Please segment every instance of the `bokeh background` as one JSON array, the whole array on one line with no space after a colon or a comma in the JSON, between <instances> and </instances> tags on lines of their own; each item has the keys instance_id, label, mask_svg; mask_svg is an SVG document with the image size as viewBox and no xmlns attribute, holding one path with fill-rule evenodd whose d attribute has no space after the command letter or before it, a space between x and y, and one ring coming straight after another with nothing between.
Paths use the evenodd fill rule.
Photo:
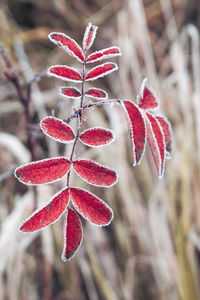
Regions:
<instances>
[{"instance_id":1,"label":"bokeh background","mask_svg":"<svg viewBox=\"0 0 200 300\"><path fill-rule=\"evenodd\" d=\"M119 180L117 185L109 189L90 187L83 183L74 175L73 185L88 188L104 200L113 208L115 216L110 226L103 228L93 226L84 221L84 237L82 245L75 257L67 263L63 263L60 257L63 245L63 219L38 233L24 234L18 231L19 224L34 210L34 191L17 182L13 175L13 171L16 166L30 161L31 157L29 149L24 109L18 98L13 86L4 75L5 67L4 60L0 56L0 300L178 300L200 300L200 53L199 44L200 2L196 0L70 0L0 0L0 40L18 75L25 94L27 86L36 74L44 71L53 64L67 64L75 67L78 63L50 42L47 36L52 31L64 32L81 44L85 27L89 21L100 27L92 51L115 45L120 47L123 55L116 60L120 68L117 72L95 82L94 86L108 90L109 98L117 98L135 100L143 78L148 77L150 84L161 100L160 113L166 115L172 124L174 135L172 159L166 163L166 170L163 180L158 180L151 154L148 148L139 167L132 167L132 152L123 111L119 106L105 106L85 113L84 127L101 126L110 128L116 132L116 141L107 147L95 149L86 149L80 145L78 152L79 156L93 159L117 169ZM77 104L73 100L65 101L59 95L59 87L63 85L61 81L43 76L41 80L32 84L31 95L31 121L37 138L36 149L36 159L69 154L71 150L70 145L62 147L44 136L38 136L37 127L41 118L54 112L57 117L64 118L72 113ZM38 205L47 199L65 185L64 180L56 184L38 187Z\"/></svg>"}]
</instances>

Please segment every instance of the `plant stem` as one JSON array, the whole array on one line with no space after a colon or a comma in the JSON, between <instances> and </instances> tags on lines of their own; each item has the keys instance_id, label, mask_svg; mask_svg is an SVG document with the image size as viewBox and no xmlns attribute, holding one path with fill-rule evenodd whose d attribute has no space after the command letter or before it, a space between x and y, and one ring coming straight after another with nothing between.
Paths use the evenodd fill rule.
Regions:
<instances>
[{"instance_id":1,"label":"plant stem","mask_svg":"<svg viewBox=\"0 0 200 300\"><path fill-rule=\"evenodd\" d=\"M75 153L75 149L77 144L80 133L80 131L82 123L83 106L84 102L84 92L85 74L85 61L83 62L82 71L82 77L83 79L81 85L81 94L80 107L76 116L78 120L77 129L74 141L70 158L70 163L74 162L73 161L73 157ZM71 170L70 169L67 175L67 187L70 188L70 174Z\"/></svg>"},{"instance_id":2,"label":"plant stem","mask_svg":"<svg viewBox=\"0 0 200 300\"><path fill-rule=\"evenodd\" d=\"M104 104L117 104L115 103L122 104L120 103L124 100L116 99L111 99L107 100L101 101L95 103L91 103L87 105L84 106L78 110L70 116L62 121L65 121L63 122L69 123L72 119L78 117L76 116L80 115L80 113L84 111L95 107L100 106Z\"/></svg>"}]
</instances>

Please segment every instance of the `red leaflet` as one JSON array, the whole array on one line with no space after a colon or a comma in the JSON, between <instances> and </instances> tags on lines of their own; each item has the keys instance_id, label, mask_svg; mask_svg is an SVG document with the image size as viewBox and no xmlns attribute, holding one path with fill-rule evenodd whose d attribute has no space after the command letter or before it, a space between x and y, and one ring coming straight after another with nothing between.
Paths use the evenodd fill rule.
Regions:
<instances>
[{"instance_id":1,"label":"red leaflet","mask_svg":"<svg viewBox=\"0 0 200 300\"><path fill-rule=\"evenodd\" d=\"M49 117L45 117L40 123L40 126L43 131L45 134L53 139L62 143L68 143L73 141L75 137L74 133L71 127L64 122L60 119L50 116Z\"/></svg>"},{"instance_id":2,"label":"red leaflet","mask_svg":"<svg viewBox=\"0 0 200 300\"><path fill-rule=\"evenodd\" d=\"M166 154L166 158L170 159L171 158L172 144L172 130L171 125L167 119L166 117L160 116L156 116L156 118L159 122L162 128L164 134L165 140Z\"/></svg>"},{"instance_id":3,"label":"red leaflet","mask_svg":"<svg viewBox=\"0 0 200 300\"><path fill-rule=\"evenodd\" d=\"M68 210L67 208L67 216L65 225L64 230L64 247L62 255L62 260L65 261L70 260L75 254L80 246L81 242L82 242L83 234L82 224L80 219L77 213L73 210L69 208Z\"/></svg>"},{"instance_id":4,"label":"red leaflet","mask_svg":"<svg viewBox=\"0 0 200 300\"><path fill-rule=\"evenodd\" d=\"M52 158L38 161L23 165L15 169L15 175L19 181L25 184L32 185L42 184L47 183L51 183L62 178L69 170L70 166L70 162L67 158L63 157L58 157L60 158Z\"/></svg>"},{"instance_id":5,"label":"red leaflet","mask_svg":"<svg viewBox=\"0 0 200 300\"><path fill-rule=\"evenodd\" d=\"M137 105L130 101L125 101L123 102L122 103L123 107L127 115L128 123L129 127L129 131L132 143L133 153L134 163L133 161L133 166L137 165L140 161L144 152L145 148L146 140L146 131L145 122L142 114L140 110Z\"/></svg>"},{"instance_id":6,"label":"red leaflet","mask_svg":"<svg viewBox=\"0 0 200 300\"><path fill-rule=\"evenodd\" d=\"M84 94L87 96L92 98L101 99L107 99L108 95L107 94L104 90L96 88L91 88Z\"/></svg>"},{"instance_id":7,"label":"red leaflet","mask_svg":"<svg viewBox=\"0 0 200 300\"><path fill-rule=\"evenodd\" d=\"M99 186L110 186L114 185L117 181L117 175L115 171L106 167L103 166L91 160L88 160L80 159L73 162L73 167L79 176L87 182L94 185Z\"/></svg>"},{"instance_id":8,"label":"red leaflet","mask_svg":"<svg viewBox=\"0 0 200 300\"><path fill-rule=\"evenodd\" d=\"M23 223L20 227L20 230L26 232L32 232L38 230L55 222L61 215L64 212L69 201L69 190L67 189L63 189L63 190L59 192L46 204L34 211L34 213L27 219Z\"/></svg>"},{"instance_id":9,"label":"red leaflet","mask_svg":"<svg viewBox=\"0 0 200 300\"><path fill-rule=\"evenodd\" d=\"M141 88L140 94L138 99L137 100L138 104L140 108L153 110L159 107L159 102L155 95L153 93L149 88L147 84L147 79L146 77L143 81Z\"/></svg>"},{"instance_id":10,"label":"red leaflet","mask_svg":"<svg viewBox=\"0 0 200 300\"><path fill-rule=\"evenodd\" d=\"M96 147L98 146L107 145L111 143L114 139L114 132L110 130L96 127L97 128L93 128L85 130L79 137L82 142L88 146Z\"/></svg>"},{"instance_id":11,"label":"red leaflet","mask_svg":"<svg viewBox=\"0 0 200 300\"><path fill-rule=\"evenodd\" d=\"M82 216L92 223L99 226L103 226L107 225L112 221L113 217L113 213L111 208L99 198L93 194L88 192L85 190L78 188L71 188L70 191L70 195L73 205Z\"/></svg>"},{"instance_id":12,"label":"red leaflet","mask_svg":"<svg viewBox=\"0 0 200 300\"><path fill-rule=\"evenodd\" d=\"M80 91L76 88L72 87L61 87L60 90L61 95L68 98L79 98L81 95Z\"/></svg>"},{"instance_id":13,"label":"red leaflet","mask_svg":"<svg viewBox=\"0 0 200 300\"><path fill-rule=\"evenodd\" d=\"M147 137L152 153L155 163L159 178L162 178L164 172L165 154L165 147L164 134L162 130L162 128L159 122L156 118L156 117L151 114L147 112L146 113L146 119L147 133Z\"/></svg>"},{"instance_id":14,"label":"red leaflet","mask_svg":"<svg viewBox=\"0 0 200 300\"><path fill-rule=\"evenodd\" d=\"M97 61L104 60L102 59L107 59L113 57L122 55L121 54L120 50L119 48L114 46L114 47L107 48L99 51L97 51L88 56L87 60L86 58L86 63L93 63Z\"/></svg>"},{"instance_id":15,"label":"red leaflet","mask_svg":"<svg viewBox=\"0 0 200 300\"><path fill-rule=\"evenodd\" d=\"M94 41L96 34L97 29L98 27L93 25L90 23L89 23L85 31L85 32L83 40L83 50L86 52L92 45Z\"/></svg>"},{"instance_id":16,"label":"red leaflet","mask_svg":"<svg viewBox=\"0 0 200 300\"><path fill-rule=\"evenodd\" d=\"M95 67L88 72L86 76L86 79L87 81L91 80L95 80L100 77L103 77L108 74L118 69L117 65L115 63L111 63L109 62L104 64L103 64L96 67Z\"/></svg>"},{"instance_id":17,"label":"red leaflet","mask_svg":"<svg viewBox=\"0 0 200 300\"><path fill-rule=\"evenodd\" d=\"M83 62L84 60L84 55L83 51L80 46L76 43L77 42L63 33L55 32L49 34L49 38L52 42L61 47L66 51L67 51L67 53L76 58L80 61Z\"/></svg>"},{"instance_id":18,"label":"red leaflet","mask_svg":"<svg viewBox=\"0 0 200 300\"><path fill-rule=\"evenodd\" d=\"M68 81L81 82L82 80L82 76L79 72L74 69L67 66L61 65L56 65L58 66L53 66L49 68L48 73L51 76L57 77L57 78Z\"/></svg>"}]
</instances>

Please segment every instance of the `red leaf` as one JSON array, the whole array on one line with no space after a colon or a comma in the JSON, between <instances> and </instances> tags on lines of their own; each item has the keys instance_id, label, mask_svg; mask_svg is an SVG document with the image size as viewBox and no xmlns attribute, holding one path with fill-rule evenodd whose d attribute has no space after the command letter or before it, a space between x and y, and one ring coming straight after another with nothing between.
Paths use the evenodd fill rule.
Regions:
<instances>
[{"instance_id":1,"label":"red leaf","mask_svg":"<svg viewBox=\"0 0 200 300\"><path fill-rule=\"evenodd\" d=\"M105 77L103 76L107 75L112 72L118 69L117 65L115 63L111 63L109 62L104 64L103 64L93 68L94 69L92 69L87 73L86 78L87 81L91 80L95 80L100 77Z\"/></svg>"},{"instance_id":2,"label":"red leaf","mask_svg":"<svg viewBox=\"0 0 200 300\"><path fill-rule=\"evenodd\" d=\"M114 46L115 47L112 47L100 50L101 51L97 51L89 55L87 59L86 58L86 63L93 63L97 61L104 60L102 59L107 59L113 57L122 55L121 54L121 52L119 48Z\"/></svg>"},{"instance_id":3,"label":"red leaf","mask_svg":"<svg viewBox=\"0 0 200 300\"><path fill-rule=\"evenodd\" d=\"M60 179L69 171L70 166L70 162L67 158L63 157L58 157L60 158L54 158L46 159L38 161L23 165L15 169L15 175L19 181L25 184L32 185L42 184L47 183L51 183Z\"/></svg>"},{"instance_id":4,"label":"red leaf","mask_svg":"<svg viewBox=\"0 0 200 300\"><path fill-rule=\"evenodd\" d=\"M156 118L159 122L162 128L164 134L165 140L166 156L166 158L170 159L171 158L172 144L172 130L170 122L168 121L166 117L160 116L156 116Z\"/></svg>"},{"instance_id":5,"label":"red leaf","mask_svg":"<svg viewBox=\"0 0 200 300\"><path fill-rule=\"evenodd\" d=\"M49 34L49 39L55 44L63 48L67 53L76 58L80 61L83 62L84 60L84 55L83 51L80 46L76 43L76 41L71 38L63 33L55 32L53 32Z\"/></svg>"},{"instance_id":6,"label":"red leaf","mask_svg":"<svg viewBox=\"0 0 200 300\"><path fill-rule=\"evenodd\" d=\"M117 175L115 171L106 167L103 166L91 160L77 159L79 160L74 161L73 163L73 167L79 176L87 182L94 185L99 186L110 186L114 185L117 181Z\"/></svg>"},{"instance_id":7,"label":"red leaf","mask_svg":"<svg viewBox=\"0 0 200 300\"><path fill-rule=\"evenodd\" d=\"M146 119L147 133L147 137L152 153L156 167L159 177L160 178L162 178L164 172L165 156L166 155L165 151L165 147L164 134L162 130L162 128L159 122L156 118L156 117L151 114L147 112L146 113Z\"/></svg>"},{"instance_id":8,"label":"red leaf","mask_svg":"<svg viewBox=\"0 0 200 300\"><path fill-rule=\"evenodd\" d=\"M76 70L67 66L61 65L56 65L58 66L53 66L49 68L48 73L51 76L57 77L57 78L68 81L81 82L82 80L82 75Z\"/></svg>"},{"instance_id":9,"label":"red leaf","mask_svg":"<svg viewBox=\"0 0 200 300\"><path fill-rule=\"evenodd\" d=\"M96 127L97 128L93 128L85 130L79 137L82 142L86 145L89 146L96 147L110 144L114 139L114 132L110 130Z\"/></svg>"},{"instance_id":10,"label":"red leaf","mask_svg":"<svg viewBox=\"0 0 200 300\"><path fill-rule=\"evenodd\" d=\"M90 23L89 23L86 28L83 40L83 50L86 52L92 45L94 41L96 34L97 29L98 27L93 25Z\"/></svg>"},{"instance_id":11,"label":"red leaf","mask_svg":"<svg viewBox=\"0 0 200 300\"><path fill-rule=\"evenodd\" d=\"M66 208L68 204L69 200L69 190L65 188L53 196L53 198L44 205L33 212L33 213L29 218L24 221L20 227L20 230L24 232L32 232L40 229L53 223L62 215Z\"/></svg>"},{"instance_id":12,"label":"red leaf","mask_svg":"<svg viewBox=\"0 0 200 300\"><path fill-rule=\"evenodd\" d=\"M60 119L51 116L47 116L49 117L45 117L40 123L40 126L43 131L45 134L53 139L62 143L68 143L73 141L75 137L74 133L71 127L64 122Z\"/></svg>"},{"instance_id":13,"label":"red leaf","mask_svg":"<svg viewBox=\"0 0 200 300\"><path fill-rule=\"evenodd\" d=\"M65 261L70 260L75 254L78 250L81 244L83 236L83 232L82 225L81 221L77 213L72 209L68 208L67 211L67 216L65 225L64 230L64 246L62 256L62 260Z\"/></svg>"},{"instance_id":14,"label":"red leaf","mask_svg":"<svg viewBox=\"0 0 200 300\"><path fill-rule=\"evenodd\" d=\"M72 87L61 87L60 92L62 96L69 98L79 98L81 95L80 91L76 88Z\"/></svg>"},{"instance_id":15,"label":"red leaf","mask_svg":"<svg viewBox=\"0 0 200 300\"><path fill-rule=\"evenodd\" d=\"M104 90L96 88L91 88L84 94L87 96L92 98L101 99L107 99L108 95L107 94Z\"/></svg>"},{"instance_id":16,"label":"red leaf","mask_svg":"<svg viewBox=\"0 0 200 300\"><path fill-rule=\"evenodd\" d=\"M103 226L107 225L112 221L113 217L113 213L111 208L104 202L99 198L93 194L88 192L85 190L78 188L71 188L70 191L70 195L72 202L74 206L81 215L86 219L92 223L99 226Z\"/></svg>"},{"instance_id":17,"label":"red leaf","mask_svg":"<svg viewBox=\"0 0 200 300\"><path fill-rule=\"evenodd\" d=\"M157 98L154 94L150 89L148 86L147 82L147 78L146 77L143 81L141 88L140 94L138 100L137 98L137 102L140 108L145 109L153 110L158 108L159 106L159 102Z\"/></svg>"},{"instance_id":18,"label":"red leaf","mask_svg":"<svg viewBox=\"0 0 200 300\"><path fill-rule=\"evenodd\" d=\"M140 110L137 105L130 101L123 101L122 104L127 116L129 128L129 133L131 138L133 151L133 160L134 158L133 166L137 165L140 162L145 149L146 139L146 131L145 122L142 114Z\"/></svg>"}]
</instances>

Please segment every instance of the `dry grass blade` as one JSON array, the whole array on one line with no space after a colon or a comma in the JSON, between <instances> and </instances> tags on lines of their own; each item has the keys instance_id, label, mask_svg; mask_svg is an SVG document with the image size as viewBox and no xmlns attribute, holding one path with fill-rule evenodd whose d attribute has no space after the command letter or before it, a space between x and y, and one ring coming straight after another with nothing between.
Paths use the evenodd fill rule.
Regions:
<instances>
[{"instance_id":1,"label":"dry grass blade","mask_svg":"<svg viewBox=\"0 0 200 300\"><path fill-rule=\"evenodd\" d=\"M115 44L121 48L122 54L118 61L119 71L111 77L100 81L95 88L108 89L109 98L125 98L135 101L143 77L148 76L151 85L161 99L160 114L164 113L172 124L174 136L172 158L167 164L164 178L158 182L149 148L140 165L133 168L131 162L131 148L123 114L118 105L101 107L86 111L83 121L83 129L96 126L107 127L114 131L116 135L115 141L107 147L107 151L88 149L83 145L78 149L77 156L98 161L115 168L119 175L118 185L109 190L100 191L93 187L91 191L107 202L113 209L115 218L109 227L101 230L84 225L84 245L73 260L65 264L61 263L59 257L62 252L63 242L62 231L63 225L61 220L43 232L41 251L45 258L46 295L43 300L86 300L156 300L196 300L200 298L199 282L200 278L200 203L200 65L199 30L200 10L196 0L186 1L169 0L83 1L48 1L48 6L43 2L12 1L0 4L1 41L18 73L25 82L23 92L36 73L43 72L48 66L57 62L75 67L67 56L63 57L62 50L51 47L46 37L52 30L64 32L68 35L75 37L80 45L84 27L89 21L101 27L98 44L93 45L91 52ZM24 215L28 216L32 211L32 194L15 182L12 176L7 176L10 166L30 161L30 153L26 146L22 104L17 103L17 97L1 71L0 78L0 185L1 192L0 213L0 299L24 299L28 300L39 299L37 278L41 279L35 258L32 242L36 239L36 235L23 235L16 230ZM62 101L56 91L62 85L52 79L44 78L32 86L31 122L37 125L41 119L55 108L55 116L64 119L71 114L71 105L76 110L79 106L73 99ZM70 155L71 145L57 147L56 143L42 137L37 140L36 153L37 159L60 155ZM39 202L46 200L67 182L62 181L59 185L39 190ZM86 187L75 175L71 180L74 186ZM74 120L69 124L74 127ZM91 88L90 81L87 88Z\"/></svg>"}]
</instances>

